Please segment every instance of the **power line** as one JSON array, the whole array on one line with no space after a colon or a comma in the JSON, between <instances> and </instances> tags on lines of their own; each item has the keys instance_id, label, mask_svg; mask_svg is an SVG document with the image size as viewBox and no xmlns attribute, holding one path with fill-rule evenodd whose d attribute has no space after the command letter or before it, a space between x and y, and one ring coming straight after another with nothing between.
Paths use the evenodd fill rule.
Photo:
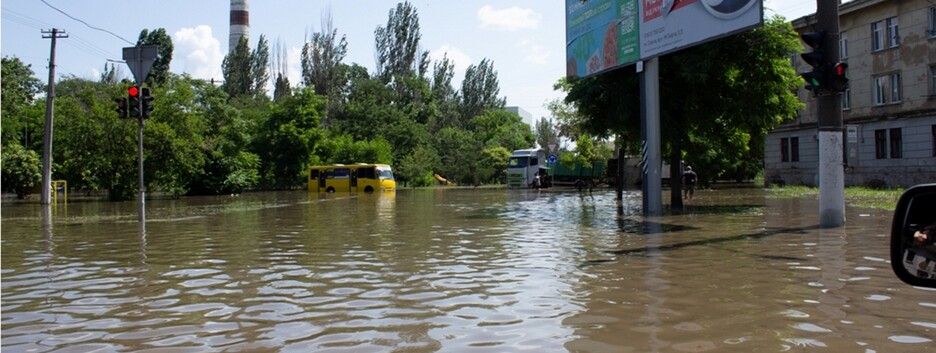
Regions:
<instances>
[{"instance_id":1,"label":"power line","mask_svg":"<svg viewBox=\"0 0 936 353\"><path fill-rule=\"evenodd\" d=\"M70 18L83 24L92 29L104 32L112 35L126 42L131 45L135 45L135 43L131 42L120 36L108 30L100 28L93 26L82 20L72 16L69 14L53 6L44 0L39 0L43 3L49 7L57 11Z\"/></svg>"}]
</instances>

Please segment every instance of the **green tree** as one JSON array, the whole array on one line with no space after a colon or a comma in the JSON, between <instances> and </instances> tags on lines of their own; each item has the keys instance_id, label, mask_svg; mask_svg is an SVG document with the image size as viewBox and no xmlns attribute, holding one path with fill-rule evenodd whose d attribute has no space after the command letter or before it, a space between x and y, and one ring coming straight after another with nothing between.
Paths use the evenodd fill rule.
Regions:
<instances>
[{"instance_id":1,"label":"green tree","mask_svg":"<svg viewBox=\"0 0 936 353\"><path fill-rule=\"evenodd\" d=\"M35 77L30 65L24 63L17 57L2 57L2 68L0 84L0 112L2 128L2 139L4 146L16 140L29 149L29 132L38 122L31 122L29 112L36 103L35 96L41 92L43 86L40 80ZM41 143L41 135L37 138Z\"/></svg>"},{"instance_id":2,"label":"green tree","mask_svg":"<svg viewBox=\"0 0 936 353\"><path fill-rule=\"evenodd\" d=\"M475 135L475 139L480 142L486 147L502 147L510 151L518 149L529 148L535 143L535 137L531 130L530 126L523 122L518 114L502 109L498 110L488 110L472 119L469 125L470 129Z\"/></svg>"},{"instance_id":3,"label":"green tree","mask_svg":"<svg viewBox=\"0 0 936 353\"><path fill-rule=\"evenodd\" d=\"M56 147L53 151L53 167L55 178L67 180L71 189L89 191L107 191L109 200L126 200L133 197L138 185L137 178L137 153L136 122L131 119L120 121L113 109L113 98L127 94L124 90L115 86L73 77L67 77L60 80L57 84L55 131Z\"/></svg>"},{"instance_id":4,"label":"green tree","mask_svg":"<svg viewBox=\"0 0 936 353\"><path fill-rule=\"evenodd\" d=\"M139 36L137 45L157 45L158 49L157 56L150 71L145 79L146 84L153 86L163 85L168 79L170 74L170 64L172 59L174 47L171 38L163 27L152 31L146 29L142 30Z\"/></svg>"},{"instance_id":5,"label":"green tree","mask_svg":"<svg viewBox=\"0 0 936 353\"><path fill-rule=\"evenodd\" d=\"M498 97L499 93L499 86L497 74L493 67L493 62L487 59L483 59L478 65L470 65L466 71L465 78L462 83L461 95L462 101L462 118L469 120L489 109L503 109L506 104L506 98Z\"/></svg>"},{"instance_id":6,"label":"green tree","mask_svg":"<svg viewBox=\"0 0 936 353\"><path fill-rule=\"evenodd\" d=\"M337 29L333 28L331 13L322 16L322 30L313 34L311 40L304 44L301 54L301 62L303 82L306 86L314 88L316 94L328 97L328 113L323 123L327 126L330 118L340 109L342 101L341 94L348 80L346 74L347 66L342 63L347 53L347 41L344 35L338 38Z\"/></svg>"},{"instance_id":7,"label":"green tree","mask_svg":"<svg viewBox=\"0 0 936 353\"><path fill-rule=\"evenodd\" d=\"M288 59L287 49L281 40L276 42L273 53L274 57L271 63L273 67L274 77L274 85L273 100L278 102L291 93L290 83L288 79Z\"/></svg>"},{"instance_id":8,"label":"green tree","mask_svg":"<svg viewBox=\"0 0 936 353\"><path fill-rule=\"evenodd\" d=\"M224 79L224 89L231 99L244 97L264 101L266 85L270 78L268 69L269 57L269 49L265 37L261 35L255 50L251 52L246 37L242 37L233 51L226 55L222 64Z\"/></svg>"},{"instance_id":9,"label":"green tree","mask_svg":"<svg viewBox=\"0 0 936 353\"><path fill-rule=\"evenodd\" d=\"M254 149L261 158L261 185L268 188L287 189L302 185L305 180L307 166L322 163L316 152L326 135L320 126L320 120L325 108L325 101L323 97L315 95L311 88L304 88L279 103L271 105L269 119L260 125L260 132L254 142Z\"/></svg>"},{"instance_id":10,"label":"green tree","mask_svg":"<svg viewBox=\"0 0 936 353\"><path fill-rule=\"evenodd\" d=\"M413 152L403 157L398 163L395 170L396 177L408 186L417 187L423 187L432 185L434 181L433 174L440 162L439 157L435 149L428 145L420 145L415 148Z\"/></svg>"},{"instance_id":11,"label":"green tree","mask_svg":"<svg viewBox=\"0 0 936 353\"><path fill-rule=\"evenodd\" d=\"M419 44L421 37L418 13L415 7L408 0L397 4L395 8L390 10L386 27L379 27L374 31L377 61L377 75L382 77L387 83L395 76L402 75L412 72L424 73L428 66L428 51L418 55Z\"/></svg>"},{"instance_id":12,"label":"green tree","mask_svg":"<svg viewBox=\"0 0 936 353\"><path fill-rule=\"evenodd\" d=\"M558 129L551 119L542 118L536 122L535 130L536 142L542 148L548 148L551 143L558 147L560 143L560 138Z\"/></svg>"},{"instance_id":13,"label":"green tree","mask_svg":"<svg viewBox=\"0 0 936 353\"><path fill-rule=\"evenodd\" d=\"M18 144L3 145L2 161L2 184L4 189L14 192L20 200L28 197L34 187L41 183L41 163L39 155L35 151L27 150Z\"/></svg>"},{"instance_id":14,"label":"green tree","mask_svg":"<svg viewBox=\"0 0 936 353\"><path fill-rule=\"evenodd\" d=\"M454 62L448 58L446 54L442 59L433 65L433 71L431 87L432 102L438 111L437 118L430 122L430 131L435 132L442 128L449 127L465 128L460 118L459 105L460 103L458 93L454 88L452 84L452 80L454 76Z\"/></svg>"},{"instance_id":15,"label":"green tree","mask_svg":"<svg viewBox=\"0 0 936 353\"><path fill-rule=\"evenodd\" d=\"M802 105L794 93L802 81L789 63L789 54L803 50L790 24L778 16L766 21L763 27L680 51L660 58L660 96L674 100L671 104L661 104L663 150L670 164L672 175L679 175L680 160L689 163L699 172L703 183L744 161L745 166L763 165L763 136L785 119L791 119ZM607 133L609 125L622 126L632 131L618 131L623 136L639 136L637 117L631 100L640 95L633 70L616 70L597 77L578 80L573 83L566 100L574 103L585 118L580 126L597 136ZM674 184L672 207L682 208L679 184ZM717 151L720 158L712 158Z\"/></svg>"}]
</instances>

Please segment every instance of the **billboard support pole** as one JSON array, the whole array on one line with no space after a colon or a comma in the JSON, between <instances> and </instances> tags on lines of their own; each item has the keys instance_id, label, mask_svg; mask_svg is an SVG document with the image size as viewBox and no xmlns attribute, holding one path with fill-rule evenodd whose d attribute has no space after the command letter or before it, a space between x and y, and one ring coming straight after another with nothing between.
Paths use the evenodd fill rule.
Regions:
<instances>
[{"instance_id":1,"label":"billboard support pole","mask_svg":"<svg viewBox=\"0 0 936 353\"><path fill-rule=\"evenodd\" d=\"M640 86L642 154L642 171L643 215L648 216L662 216L662 183L661 174L662 162L661 157L659 77L659 59L655 57L642 62L643 64L638 63L637 67L639 72Z\"/></svg>"}]
</instances>

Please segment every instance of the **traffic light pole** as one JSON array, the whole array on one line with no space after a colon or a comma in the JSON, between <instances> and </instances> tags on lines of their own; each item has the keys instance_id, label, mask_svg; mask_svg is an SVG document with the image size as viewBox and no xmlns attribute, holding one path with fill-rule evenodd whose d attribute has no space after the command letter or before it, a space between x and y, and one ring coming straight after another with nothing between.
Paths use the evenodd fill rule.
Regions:
<instances>
[{"instance_id":1,"label":"traffic light pole","mask_svg":"<svg viewBox=\"0 0 936 353\"><path fill-rule=\"evenodd\" d=\"M827 228L843 226L845 222L844 207L844 173L843 150L843 124L839 92L835 92L816 96L818 119L819 166L819 189L820 227ZM837 63L839 59L839 31L838 0L817 0L816 31L825 31L827 37L825 38L827 50L824 55L828 63Z\"/></svg>"},{"instance_id":2,"label":"traffic light pole","mask_svg":"<svg viewBox=\"0 0 936 353\"><path fill-rule=\"evenodd\" d=\"M138 141L138 183L139 181L138 190L138 222L145 222L145 185L144 181L143 142L143 135L144 119L142 113L142 100L138 100L138 108L141 113L138 118L138 129L137 133Z\"/></svg>"}]
</instances>

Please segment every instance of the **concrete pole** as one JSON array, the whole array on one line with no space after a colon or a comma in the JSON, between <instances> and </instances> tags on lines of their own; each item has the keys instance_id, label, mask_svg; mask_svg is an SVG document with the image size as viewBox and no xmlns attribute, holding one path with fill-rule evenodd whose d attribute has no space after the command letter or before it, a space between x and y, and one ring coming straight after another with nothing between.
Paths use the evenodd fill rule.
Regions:
<instances>
[{"instance_id":1,"label":"concrete pole","mask_svg":"<svg viewBox=\"0 0 936 353\"><path fill-rule=\"evenodd\" d=\"M840 102L840 92L831 94L820 94L817 98L819 156L819 205L820 227L826 228L841 227L845 224L844 199L843 122ZM839 33L838 0L817 0L817 22L815 30L826 32L824 56L831 65L839 61Z\"/></svg>"},{"instance_id":2,"label":"concrete pole","mask_svg":"<svg viewBox=\"0 0 936 353\"><path fill-rule=\"evenodd\" d=\"M55 63L56 43L58 38L67 38L67 35L61 30L54 28L50 31L42 30L43 38L51 39L51 44L46 108L46 115L43 142L43 162L42 171L40 205L49 205L51 197L51 182L52 146L54 107L53 101L55 96L54 86L55 72Z\"/></svg>"}]
</instances>

